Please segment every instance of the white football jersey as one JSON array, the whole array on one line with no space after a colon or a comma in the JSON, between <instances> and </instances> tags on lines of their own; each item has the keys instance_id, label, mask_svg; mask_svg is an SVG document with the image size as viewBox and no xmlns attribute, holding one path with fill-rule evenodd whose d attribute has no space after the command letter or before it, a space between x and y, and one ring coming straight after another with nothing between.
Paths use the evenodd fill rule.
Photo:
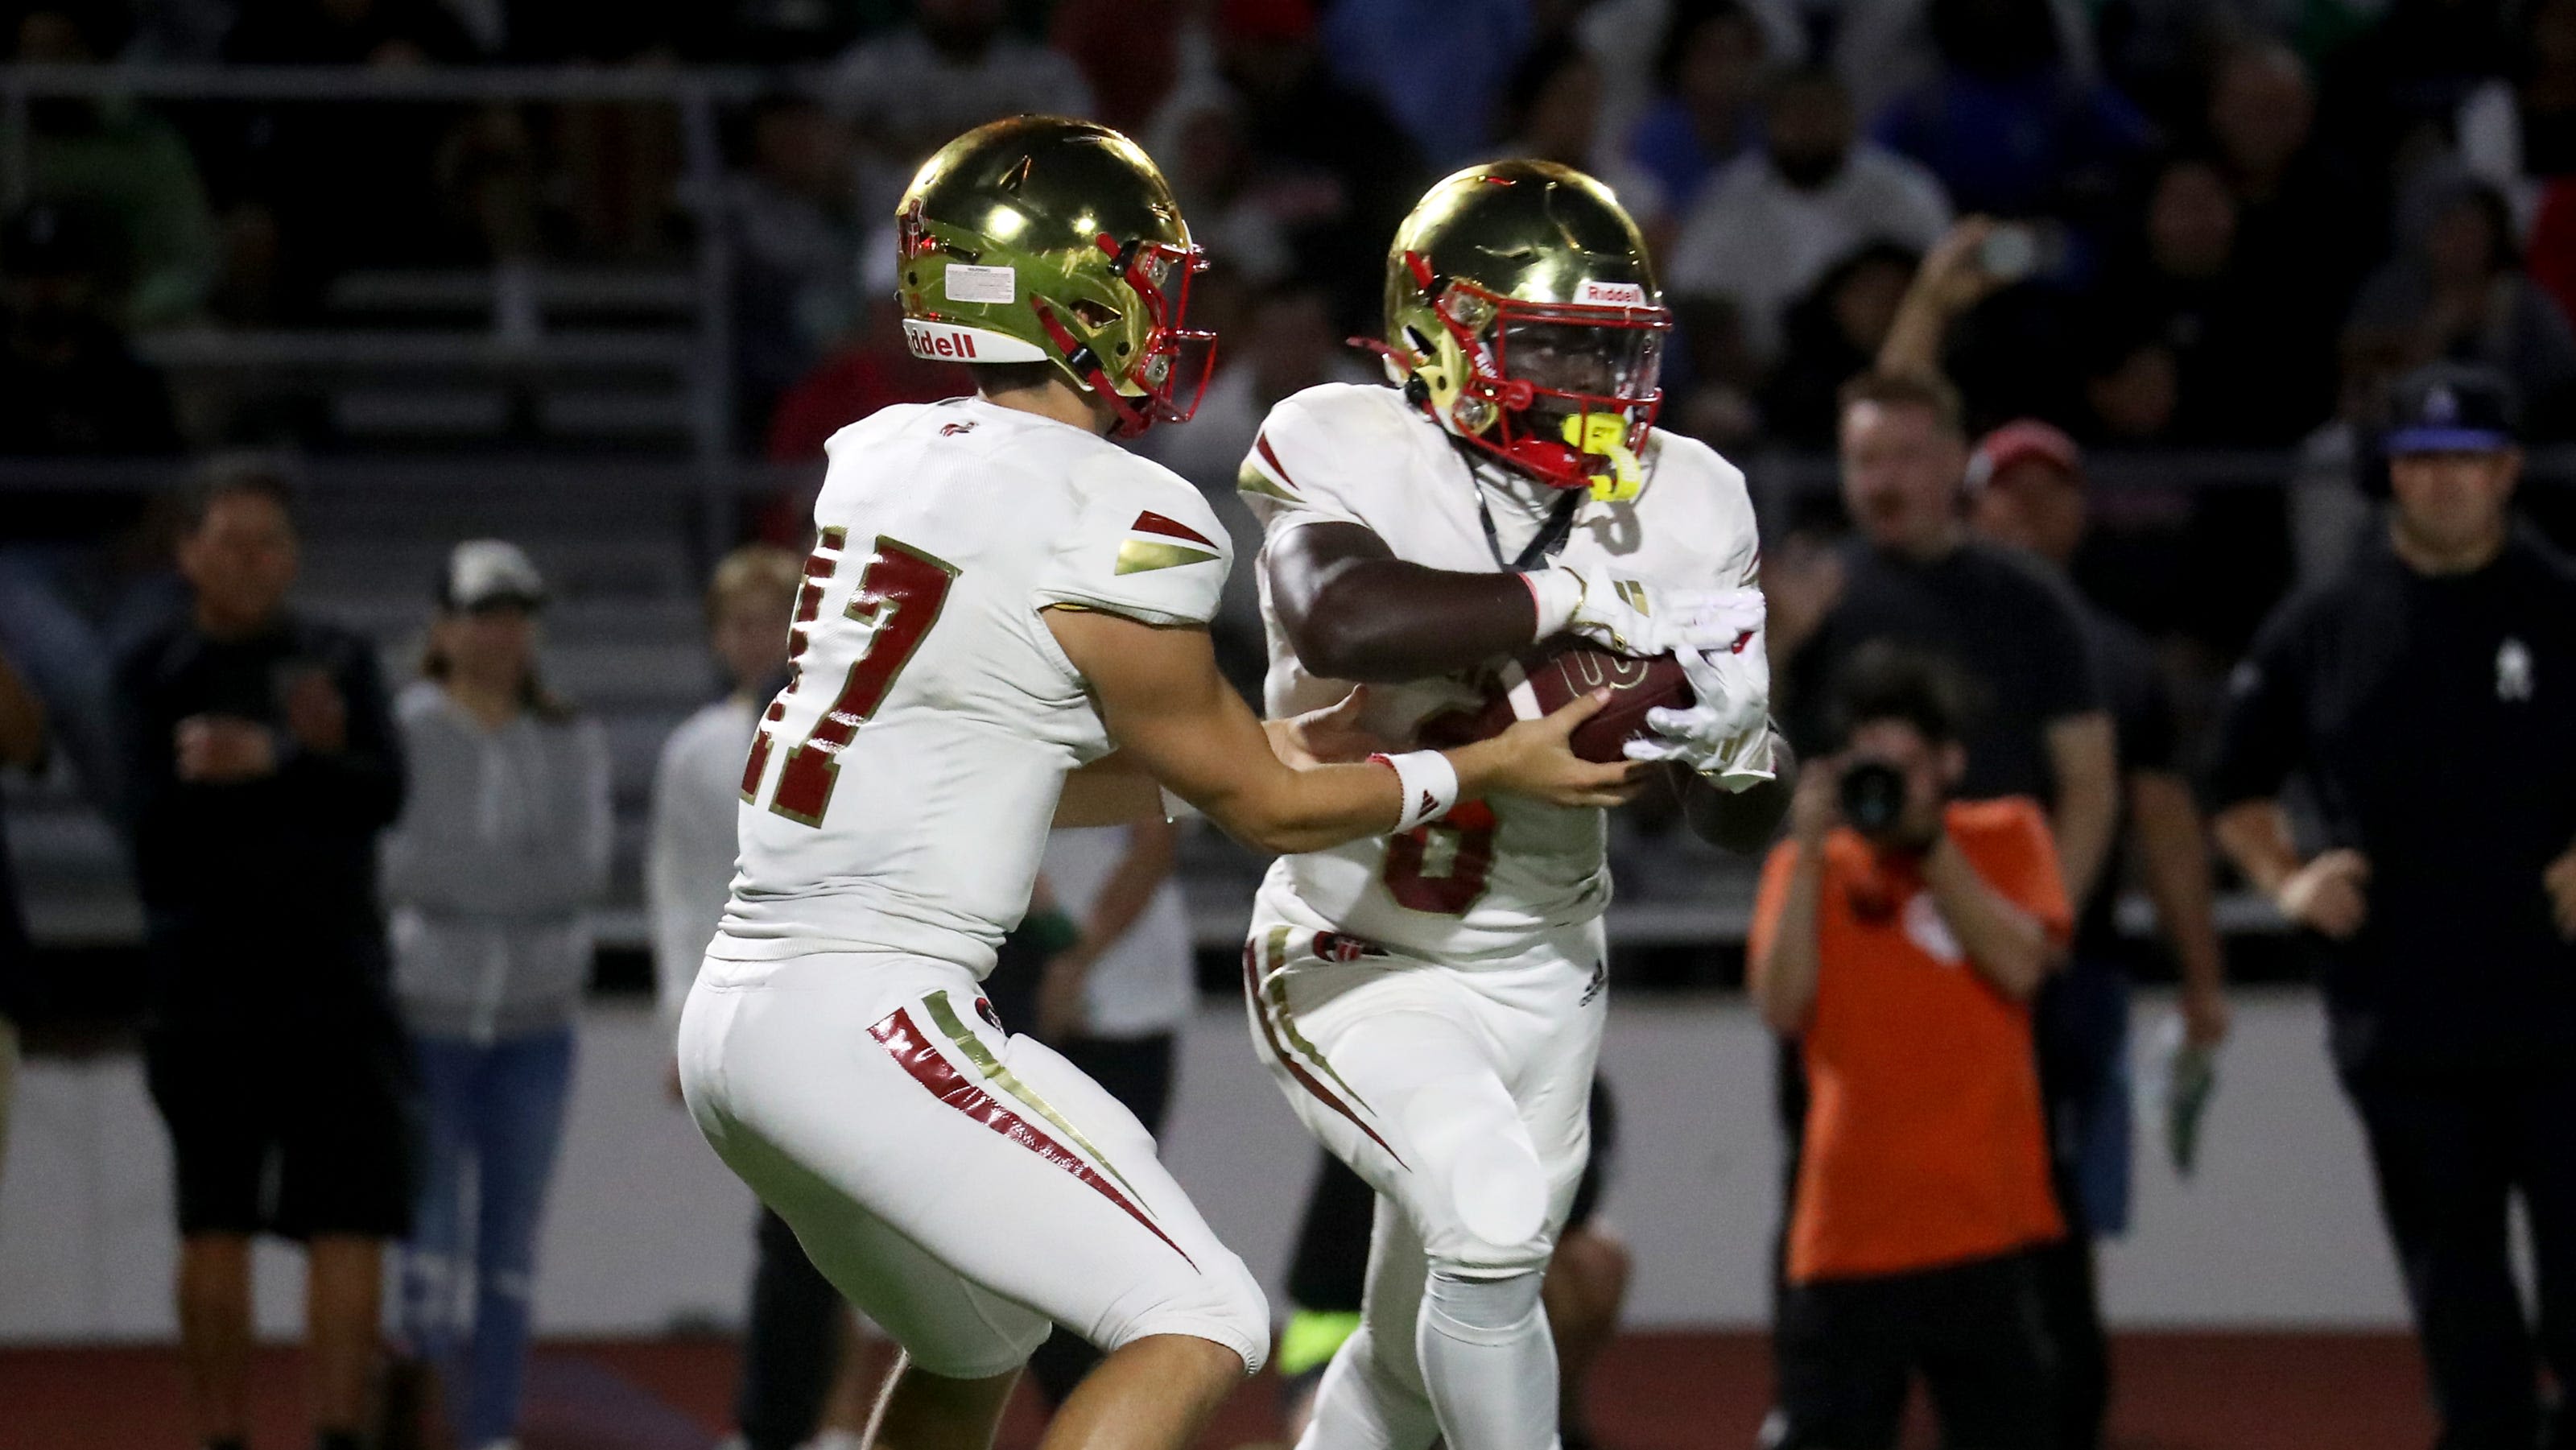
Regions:
<instances>
[{"instance_id":1,"label":"white football jersey","mask_svg":"<svg viewBox=\"0 0 2576 1450\"><path fill-rule=\"evenodd\" d=\"M1231 557L1226 533L1199 492L1167 470L1069 424L968 398L888 408L833 435L815 519L819 533L793 619L791 680L767 709L745 766L739 812L740 863L712 957L756 960L830 951L887 950L953 961L980 975L990 970L995 946L1024 913L1066 773L1113 748L1084 684L1041 617L1054 605L1106 610L1157 625L1203 624L1215 613Z\"/></svg>"},{"instance_id":2,"label":"white football jersey","mask_svg":"<svg viewBox=\"0 0 2576 1450\"><path fill-rule=\"evenodd\" d=\"M1447 962L1508 955L1540 933L1591 920L1609 904L1605 812L1507 797L1467 804L1411 832L1283 859L1272 869L1269 896L1281 888L1326 927ZM1471 468L1467 451L1390 386L1326 384L1286 398L1271 410L1242 469L1239 488L1272 540L1310 522L1348 522L1367 527L1404 561L1450 571L1500 571L1538 532L1545 512L1561 495L1486 466ZM1556 561L1679 587L1720 588L1753 583L1759 566L1756 524L1741 471L1696 440L1655 429L1641 453L1644 489L1630 502L1584 500ZM1371 688L1365 724L1386 739L1411 741L1427 719L1484 702L1479 672ZM1274 718L1341 699L1349 685L1313 676L1300 663L1281 630L1265 576L1260 582L1270 655L1265 704ZM1481 496L1496 528L1490 539L1480 511Z\"/></svg>"}]
</instances>

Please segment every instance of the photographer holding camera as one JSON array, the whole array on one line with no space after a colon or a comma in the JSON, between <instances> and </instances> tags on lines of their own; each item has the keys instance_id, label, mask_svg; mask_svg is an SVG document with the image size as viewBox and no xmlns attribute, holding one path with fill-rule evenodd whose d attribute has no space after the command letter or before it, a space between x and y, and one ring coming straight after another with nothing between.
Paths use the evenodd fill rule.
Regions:
<instances>
[{"instance_id":1,"label":"photographer holding camera","mask_svg":"<svg viewBox=\"0 0 2576 1450\"><path fill-rule=\"evenodd\" d=\"M2038 1450L2052 1442L2051 1353L2041 1326L2036 1252L2067 1232L2052 1192L2028 1005L2071 932L2072 917L2045 815L2030 798L1954 799L1967 765L1952 682L1936 661L1880 643L1855 652L1834 696L1841 753L1810 764L1792 804L1790 834L1765 864L1747 956L1748 991L1771 1028L1800 1042L1810 1085L1777 1327L1777 1450L1868 1450L1895 1444L1910 1378L1923 1377L1942 1421L1944 1443L1988 1450Z\"/></svg>"}]
</instances>

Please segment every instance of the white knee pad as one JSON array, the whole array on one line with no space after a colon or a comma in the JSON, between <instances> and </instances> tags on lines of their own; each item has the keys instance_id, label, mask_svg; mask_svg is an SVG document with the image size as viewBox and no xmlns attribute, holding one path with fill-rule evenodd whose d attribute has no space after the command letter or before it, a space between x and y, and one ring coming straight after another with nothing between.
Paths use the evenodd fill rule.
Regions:
<instances>
[{"instance_id":1,"label":"white knee pad","mask_svg":"<svg viewBox=\"0 0 2576 1450\"><path fill-rule=\"evenodd\" d=\"M1260 1371L1270 1348L1270 1316L1265 1295L1239 1256L1223 1251L1217 1261L1199 1263L1196 1283L1188 1290L1141 1307L1100 1346L1111 1351L1135 1340L1156 1334L1180 1334L1208 1340L1235 1351L1243 1360L1247 1377Z\"/></svg>"},{"instance_id":2,"label":"white knee pad","mask_svg":"<svg viewBox=\"0 0 2576 1450\"><path fill-rule=\"evenodd\" d=\"M1491 1278L1470 1277L1436 1267L1426 1281L1424 1304L1426 1312L1436 1318L1442 1331L1453 1337L1475 1343L1498 1343L1512 1339L1527 1328L1540 1309L1544 1269L1531 1268Z\"/></svg>"},{"instance_id":3,"label":"white knee pad","mask_svg":"<svg viewBox=\"0 0 2576 1450\"><path fill-rule=\"evenodd\" d=\"M1433 1263L1488 1270L1543 1266L1548 1254L1546 1231L1550 1194L1547 1176L1523 1124L1509 1112L1508 1098L1498 1101L1489 1086L1470 1080L1445 1080L1424 1085L1405 1106L1405 1126L1421 1160L1414 1169L1426 1177L1424 1244Z\"/></svg>"}]
</instances>

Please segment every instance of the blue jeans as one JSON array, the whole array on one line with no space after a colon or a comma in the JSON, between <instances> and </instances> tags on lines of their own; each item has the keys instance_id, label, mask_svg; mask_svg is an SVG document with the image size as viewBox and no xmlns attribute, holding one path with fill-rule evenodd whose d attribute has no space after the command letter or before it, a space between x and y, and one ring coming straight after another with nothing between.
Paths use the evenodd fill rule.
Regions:
<instances>
[{"instance_id":1,"label":"blue jeans","mask_svg":"<svg viewBox=\"0 0 2576 1450\"><path fill-rule=\"evenodd\" d=\"M2130 985L2125 970L2117 963L2079 954L2043 985L2033 1017L2060 1192L2073 1195L2066 1207L2083 1217L2077 1232L2095 1238L2124 1236L2130 1221L2134 1127L2129 1039Z\"/></svg>"},{"instance_id":2,"label":"blue jeans","mask_svg":"<svg viewBox=\"0 0 2576 1450\"><path fill-rule=\"evenodd\" d=\"M72 601L100 591L83 588L87 563L82 550L52 545L0 546L0 646L53 717L54 733L93 806L114 821L131 806L115 718L120 703L114 699L114 664L137 638L164 619L189 607L185 588L167 574L107 585L97 618Z\"/></svg>"},{"instance_id":3,"label":"blue jeans","mask_svg":"<svg viewBox=\"0 0 2576 1450\"><path fill-rule=\"evenodd\" d=\"M423 1035L413 1037L425 1118L414 1235L403 1261L403 1324L415 1352L440 1368L449 1393L449 1421L467 1450L513 1436L518 1419L530 1336L535 1242L561 1133L574 1053L570 1026L487 1044Z\"/></svg>"}]
</instances>

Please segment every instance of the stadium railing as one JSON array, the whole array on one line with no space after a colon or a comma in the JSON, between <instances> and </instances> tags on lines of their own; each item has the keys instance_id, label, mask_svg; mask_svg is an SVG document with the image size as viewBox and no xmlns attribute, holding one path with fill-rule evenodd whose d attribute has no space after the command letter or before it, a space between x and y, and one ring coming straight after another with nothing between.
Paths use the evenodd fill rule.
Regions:
<instances>
[{"instance_id":1,"label":"stadium railing","mask_svg":"<svg viewBox=\"0 0 2576 1450\"><path fill-rule=\"evenodd\" d=\"M203 66L118 63L114 65L0 65L0 208L26 201L33 183L31 108L45 99L318 102L354 105L625 102L669 106L682 142L677 204L695 220L684 297L639 297L633 280L557 275L546 284L558 299L684 302L693 326L679 350L653 337L606 330L511 336L492 331L240 330L200 326L140 337L137 351L160 366L198 370L454 365L497 372L619 364L667 370L683 380L685 448L707 503L704 525L710 545L729 522L732 426L731 244L722 218L727 170L720 129L720 109L800 81L797 76L739 68ZM400 275L379 274L373 296L343 297L344 301L438 302L439 278L406 288ZM0 463L0 483L33 482L29 469Z\"/></svg>"}]
</instances>

